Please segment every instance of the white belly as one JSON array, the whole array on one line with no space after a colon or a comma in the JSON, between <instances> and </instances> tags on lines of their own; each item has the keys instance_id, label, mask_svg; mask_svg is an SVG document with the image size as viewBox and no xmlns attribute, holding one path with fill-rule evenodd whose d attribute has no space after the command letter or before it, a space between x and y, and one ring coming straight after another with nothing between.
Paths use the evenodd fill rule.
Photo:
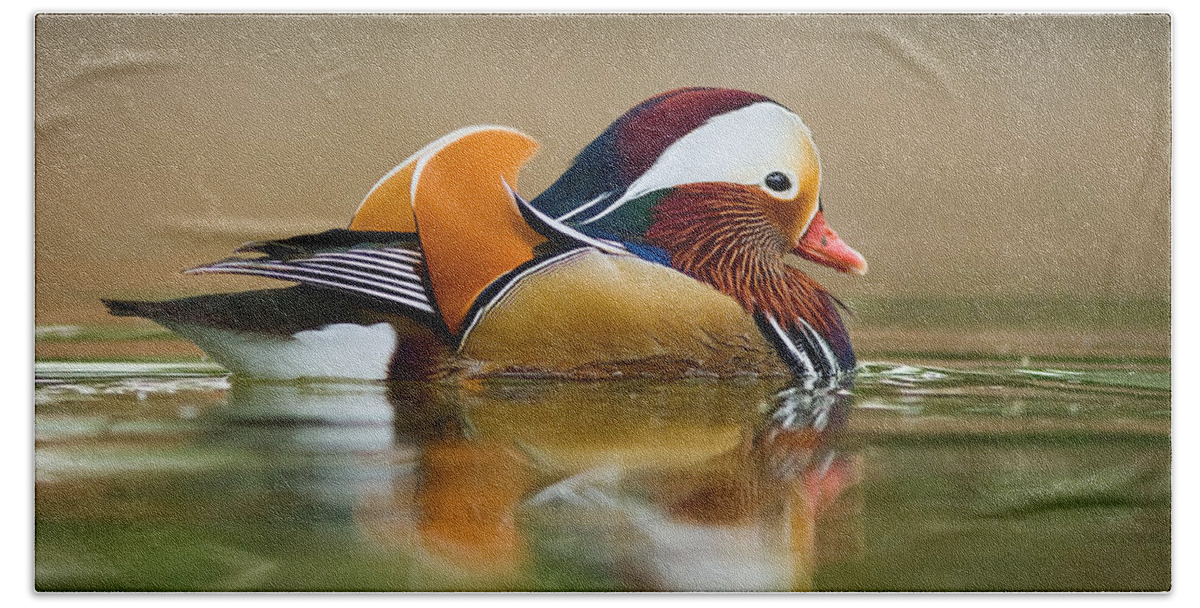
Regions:
<instances>
[{"instance_id":1,"label":"white belly","mask_svg":"<svg viewBox=\"0 0 1200 608\"><path fill-rule=\"evenodd\" d=\"M264 379L333 378L345 379L386 380L397 342L397 334L391 324L381 322L370 326L347 323L331 324L318 329L301 331L291 336L246 333L188 324L172 324L171 329L191 340L218 362L236 375Z\"/></svg>"}]
</instances>

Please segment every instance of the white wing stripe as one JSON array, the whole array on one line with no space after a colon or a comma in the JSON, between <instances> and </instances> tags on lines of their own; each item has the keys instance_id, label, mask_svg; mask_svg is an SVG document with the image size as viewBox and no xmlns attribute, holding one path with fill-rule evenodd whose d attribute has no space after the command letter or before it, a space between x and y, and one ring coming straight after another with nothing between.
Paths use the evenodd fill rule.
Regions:
<instances>
[{"instance_id":1,"label":"white wing stripe","mask_svg":"<svg viewBox=\"0 0 1200 608\"><path fill-rule=\"evenodd\" d=\"M611 196L614 192L610 191L609 192L605 192L565 214L558 217L557 221L564 222L574 216L592 207Z\"/></svg>"},{"instance_id":2,"label":"white wing stripe","mask_svg":"<svg viewBox=\"0 0 1200 608\"><path fill-rule=\"evenodd\" d=\"M236 273L258 275L285 280L298 281L305 283L323 285L356 292L394 302L400 303L431 314L435 312L432 307L427 304L392 294L385 293L370 289L344 283L340 283L309 277L300 278L268 269L248 268L240 267L233 269ZM219 273L231 271L226 267L215 266L195 269L188 272L197 273Z\"/></svg>"},{"instance_id":3,"label":"white wing stripe","mask_svg":"<svg viewBox=\"0 0 1200 608\"><path fill-rule=\"evenodd\" d=\"M406 249L375 249L370 251L378 255L405 262L419 262L423 260L422 254Z\"/></svg>"},{"instance_id":4,"label":"white wing stripe","mask_svg":"<svg viewBox=\"0 0 1200 608\"><path fill-rule=\"evenodd\" d=\"M315 257L304 260L297 260L296 263L314 263L327 261L331 264L348 267L362 268L385 276L402 277L410 282L420 283L422 279L414 270L392 265L388 265L330 256Z\"/></svg>"},{"instance_id":5,"label":"white wing stripe","mask_svg":"<svg viewBox=\"0 0 1200 608\"><path fill-rule=\"evenodd\" d=\"M606 253L615 254L626 254L630 253L625 247L607 240L593 238L547 215L531 205L521 197L502 179L502 183L512 197L515 203L549 227L576 241L590 245Z\"/></svg>"},{"instance_id":6,"label":"white wing stripe","mask_svg":"<svg viewBox=\"0 0 1200 608\"><path fill-rule=\"evenodd\" d=\"M391 273L385 274L373 274L347 268L343 266L344 262L326 262L314 260L297 260L290 265L280 267L295 267L300 264L305 268L321 268L336 271L347 276L372 281L379 281L395 286L402 291L407 290L412 291L412 295L426 299L422 285L411 281L396 279Z\"/></svg>"},{"instance_id":7,"label":"white wing stripe","mask_svg":"<svg viewBox=\"0 0 1200 608\"><path fill-rule=\"evenodd\" d=\"M325 281L322 283L337 286L345 282L365 284L391 291L404 296L414 295L393 285L372 280L348 277L343 274L315 269L288 265L253 262L232 261L214 265L209 268L217 269L224 268L269 270L275 272L290 272L293 276L302 277L314 275L331 277L342 280L342 282ZM422 299L428 299L422 294ZM304 282L310 280L305 277Z\"/></svg>"},{"instance_id":8,"label":"white wing stripe","mask_svg":"<svg viewBox=\"0 0 1200 608\"><path fill-rule=\"evenodd\" d=\"M389 269L385 271L402 273L406 272L419 279L419 276L415 274L417 263L404 264L382 259L377 256L366 255L353 252L340 252L336 253L323 253L315 254L308 259L332 259L341 260L347 263L352 263L351 260L358 260L357 265L366 268Z\"/></svg>"}]
</instances>

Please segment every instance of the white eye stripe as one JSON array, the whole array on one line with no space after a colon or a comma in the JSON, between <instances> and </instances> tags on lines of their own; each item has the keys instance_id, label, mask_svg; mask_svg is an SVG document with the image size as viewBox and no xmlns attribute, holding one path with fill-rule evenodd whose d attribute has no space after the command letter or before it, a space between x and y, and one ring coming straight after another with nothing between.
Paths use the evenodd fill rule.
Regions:
<instances>
[{"instance_id":1,"label":"white eye stripe","mask_svg":"<svg viewBox=\"0 0 1200 608\"><path fill-rule=\"evenodd\" d=\"M607 204L605 208L580 224L588 224L608 215L625 203L655 191L690 183L721 182L758 186L776 198L793 199L798 191L797 171L804 161L805 143L811 143L811 131L797 115L774 103L760 102L741 109L716 116L668 146L649 169L629 186L620 198ZM791 180L791 188L781 193L768 189L764 181L767 175L776 171L784 172Z\"/></svg>"}]
</instances>

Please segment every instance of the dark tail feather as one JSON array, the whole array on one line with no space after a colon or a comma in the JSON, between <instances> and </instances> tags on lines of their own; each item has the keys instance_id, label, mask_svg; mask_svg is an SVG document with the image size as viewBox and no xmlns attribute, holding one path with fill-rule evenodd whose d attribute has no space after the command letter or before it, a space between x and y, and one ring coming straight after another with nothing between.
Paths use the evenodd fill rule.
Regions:
<instances>
[{"instance_id":1,"label":"dark tail feather","mask_svg":"<svg viewBox=\"0 0 1200 608\"><path fill-rule=\"evenodd\" d=\"M101 301L108 309L110 314L117 316L123 316L144 317L154 319L161 315L162 311L161 302L127 301L102 299Z\"/></svg>"},{"instance_id":2,"label":"dark tail feather","mask_svg":"<svg viewBox=\"0 0 1200 608\"><path fill-rule=\"evenodd\" d=\"M172 322L193 322L200 321L204 324L218 325L221 323L204 323L202 320L205 315L203 310L195 310L193 303L194 299L186 298L177 300L155 301L133 301L101 299L111 315L121 317L139 317L148 319L172 329Z\"/></svg>"},{"instance_id":3,"label":"dark tail feather","mask_svg":"<svg viewBox=\"0 0 1200 608\"><path fill-rule=\"evenodd\" d=\"M242 331L287 335L300 331L337 323L369 324L378 322L383 313L395 314L375 300L337 291L299 285L294 287L198 296L156 302L112 300L102 300L112 315L145 317L170 327L181 324L196 325ZM414 318L419 323L423 323L422 319Z\"/></svg>"}]
</instances>

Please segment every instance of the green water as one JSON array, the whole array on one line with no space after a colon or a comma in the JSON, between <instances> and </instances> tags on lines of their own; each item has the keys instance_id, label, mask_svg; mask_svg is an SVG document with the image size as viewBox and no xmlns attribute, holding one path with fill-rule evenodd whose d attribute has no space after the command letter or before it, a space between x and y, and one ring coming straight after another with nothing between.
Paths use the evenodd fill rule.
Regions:
<instances>
[{"instance_id":1,"label":"green water","mask_svg":"<svg viewBox=\"0 0 1200 608\"><path fill-rule=\"evenodd\" d=\"M1171 587L1170 364L1058 360L1049 361L921 360L867 362L852 388L789 387L783 381L549 382L503 380L450 384L306 384L231 382L218 367L203 363L39 362L36 368L36 587L45 590L1160 590Z\"/></svg>"}]
</instances>

